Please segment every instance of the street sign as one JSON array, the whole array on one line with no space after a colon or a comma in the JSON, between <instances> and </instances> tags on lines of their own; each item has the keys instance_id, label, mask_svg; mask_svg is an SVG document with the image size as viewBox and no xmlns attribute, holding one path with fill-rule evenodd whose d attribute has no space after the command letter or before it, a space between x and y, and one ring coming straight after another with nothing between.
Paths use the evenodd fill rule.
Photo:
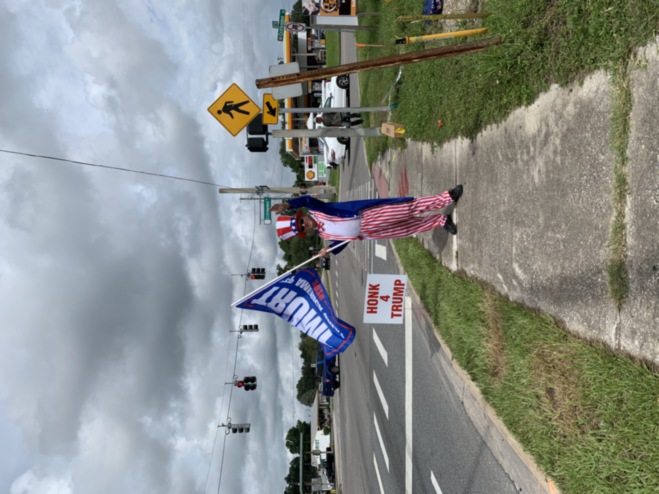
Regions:
<instances>
[{"instance_id":1,"label":"street sign","mask_svg":"<svg viewBox=\"0 0 659 494\"><path fill-rule=\"evenodd\" d=\"M283 34L284 30L285 22L286 11L283 9L281 9L279 15L279 21L278 38L277 36L278 41L282 41L283 39Z\"/></svg>"},{"instance_id":2,"label":"street sign","mask_svg":"<svg viewBox=\"0 0 659 494\"><path fill-rule=\"evenodd\" d=\"M241 88L234 83L207 109L234 137L260 113L260 109L247 95Z\"/></svg>"},{"instance_id":3,"label":"street sign","mask_svg":"<svg viewBox=\"0 0 659 494\"><path fill-rule=\"evenodd\" d=\"M306 26L304 23L294 22L289 22L285 24L285 29L290 32L295 33L297 33L302 32L306 30Z\"/></svg>"},{"instance_id":4,"label":"street sign","mask_svg":"<svg viewBox=\"0 0 659 494\"><path fill-rule=\"evenodd\" d=\"M287 98L294 98L300 96L304 93L302 83L298 83L296 84L288 85L272 88L272 95L275 99L279 100ZM298 62L289 62L291 63L280 64L269 67L269 73L271 77L275 77L290 74L296 74L300 72L300 66Z\"/></svg>"},{"instance_id":5,"label":"street sign","mask_svg":"<svg viewBox=\"0 0 659 494\"><path fill-rule=\"evenodd\" d=\"M278 122L278 116L279 106L277 100L269 93L264 93L262 103L263 112L262 121L264 125L276 125Z\"/></svg>"},{"instance_id":6,"label":"street sign","mask_svg":"<svg viewBox=\"0 0 659 494\"><path fill-rule=\"evenodd\" d=\"M271 204L271 198L269 197L264 197L263 201L264 207L264 223L269 225L270 223L271 225L271 214L270 210Z\"/></svg>"}]
</instances>

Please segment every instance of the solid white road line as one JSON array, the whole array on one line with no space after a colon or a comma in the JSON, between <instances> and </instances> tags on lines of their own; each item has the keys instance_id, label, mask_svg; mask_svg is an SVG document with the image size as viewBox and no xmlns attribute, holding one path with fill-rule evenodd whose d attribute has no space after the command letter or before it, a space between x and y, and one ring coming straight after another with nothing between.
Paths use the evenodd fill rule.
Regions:
<instances>
[{"instance_id":1,"label":"solid white road line","mask_svg":"<svg viewBox=\"0 0 659 494\"><path fill-rule=\"evenodd\" d=\"M384 494L384 490L381 477L378 466L376 457L374 452L373 458L375 470L380 489L380 494Z\"/></svg>"},{"instance_id":2,"label":"solid white road line","mask_svg":"<svg viewBox=\"0 0 659 494\"><path fill-rule=\"evenodd\" d=\"M373 379L376 390L379 397L385 413L385 414L388 420L389 417L389 407L387 402L384 396L382 389L375 373L375 371L373 371Z\"/></svg>"},{"instance_id":3,"label":"solid white road line","mask_svg":"<svg viewBox=\"0 0 659 494\"><path fill-rule=\"evenodd\" d=\"M385 245L382 245L376 242L375 247L375 256L385 261L387 260L387 250Z\"/></svg>"},{"instance_id":4,"label":"solid white road line","mask_svg":"<svg viewBox=\"0 0 659 494\"><path fill-rule=\"evenodd\" d=\"M386 467L387 467L387 471L389 471L389 458L385 448L382 436L379 427L375 413L374 412L373 417L373 418L377 436L379 441L384 458Z\"/></svg>"},{"instance_id":5,"label":"solid white road line","mask_svg":"<svg viewBox=\"0 0 659 494\"><path fill-rule=\"evenodd\" d=\"M431 470L431 482L437 494L442 494L442 491L435 477L433 472Z\"/></svg>"},{"instance_id":6,"label":"solid white road line","mask_svg":"<svg viewBox=\"0 0 659 494\"><path fill-rule=\"evenodd\" d=\"M413 466L412 462L413 456L413 446L412 441L413 437L412 418L412 401L413 397L412 390L412 373L413 369L412 350L412 345L413 341L412 334L412 321L411 298L405 296L405 426L406 448L405 479L405 490L406 494L412 494L412 480Z\"/></svg>"},{"instance_id":7,"label":"solid white road line","mask_svg":"<svg viewBox=\"0 0 659 494\"><path fill-rule=\"evenodd\" d=\"M373 340L378 351L384 362L387 367L388 365L388 353L385 349L375 330L374 326L373 329Z\"/></svg>"}]
</instances>

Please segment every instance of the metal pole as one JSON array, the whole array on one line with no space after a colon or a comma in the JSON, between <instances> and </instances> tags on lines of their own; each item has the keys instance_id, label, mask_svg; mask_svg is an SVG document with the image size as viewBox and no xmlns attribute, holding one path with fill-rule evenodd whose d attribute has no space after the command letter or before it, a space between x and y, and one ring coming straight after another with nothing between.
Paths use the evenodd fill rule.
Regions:
<instances>
[{"instance_id":1,"label":"metal pole","mask_svg":"<svg viewBox=\"0 0 659 494\"><path fill-rule=\"evenodd\" d=\"M327 68L311 70L302 73L288 74L255 80L257 88L279 87L291 84L340 75L402 65L440 58L450 57L477 52L502 43L501 38L489 38L487 39L457 45L447 46L389 56L377 59L351 63Z\"/></svg>"},{"instance_id":2,"label":"metal pole","mask_svg":"<svg viewBox=\"0 0 659 494\"><path fill-rule=\"evenodd\" d=\"M361 128L320 127L315 129L272 130L272 136L278 138L307 137L344 137L348 138L353 137L376 137L381 136L381 131L379 127Z\"/></svg>"},{"instance_id":3,"label":"metal pole","mask_svg":"<svg viewBox=\"0 0 659 494\"><path fill-rule=\"evenodd\" d=\"M299 494L303 494L303 433L301 430L300 435L300 444L299 465Z\"/></svg>"},{"instance_id":4,"label":"metal pole","mask_svg":"<svg viewBox=\"0 0 659 494\"><path fill-rule=\"evenodd\" d=\"M234 302L230 305L233 307L248 299L255 293L259 291L264 290L289 274L314 260L319 258L319 255L316 255L298 265L292 268L278 277L270 281ZM333 246L327 249L327 253L328 253L348 243L351 240L345 240L340 243Z\"/></svg>"},{"instance_id":5,"label":"metal pole","mask_svg":"<svg viewBox=\"0 0 659 494\"><path fill-rule=\"evenodd\" d=\"M417 21L423 20L428 21L437 21L457 19L464 19L485 18L490 16L490 13L455 13L451 14L427 15L422 15L400 16L396 18L396 21L402 22Z\"/></svg>"},{"instance_id":6,"label":"metal pole","mask_svg":"<svg viewBox=\"0 0 659 494\"><path fill-rule=\"evenodd\" d=\"M407 44L409 43L425 41L437 39L447 39L452 38L473 36L486 33L489 30L486 28L480 28L468 30L440 33L418 36L401 38L396 40L396 44Z\"/></svg>"},{"instance_id":7,"label":"metal pole","mask_svg":"<svg viewBox=\"0 0 659 494\"><path fill-rule=\"evenodd\" d=\"M344 32L359 31L366 31L376 29L371 26L361 26L357 25L351 26L346 26L326 24L314 24L312 27L315 29L334 31Z\"/></svg>"},{"instance_id":8,"label":"metal pole","mask_svg":"<svg viewBox=\"0 0 659 494\"><path fill-rule=\"evenodd\" d=\"M371 112L388 111L395 108L395 105L386 105L388 106L366 107L326 107L318 108L320 107L286 108L280 108L278 113L306 113L317 112L328 113L351 112Z\"/></svg>"},{"instance_id":9,"label":"metal pole","mask_svg":"<svg viewBox=\"0 0 659 494\"><path fill-rule=\"evenodd\" d=\"M335 190L333 186L328 185L326 186L315 186L306 188L292 187L269 188L267 192L277 194L300 194L303 190L308 194L313 195L317 193L334 192ZM224 194L256 194L255 188L220 188L217 192Z\"/></svg>"}]
</instances>

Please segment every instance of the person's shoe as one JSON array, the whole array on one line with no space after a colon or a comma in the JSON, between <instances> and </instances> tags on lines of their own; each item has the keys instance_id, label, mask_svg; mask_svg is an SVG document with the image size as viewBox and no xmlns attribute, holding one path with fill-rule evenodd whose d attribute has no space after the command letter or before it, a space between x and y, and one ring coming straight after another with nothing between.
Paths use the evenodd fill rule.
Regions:
<instances>
[{"instance_id":1,"label":"person's shoe","mask_svg":"<svg viewBox=\"0 0 659 494\"><path fill-rule=\"evenodd\" d=\"M454 188L449 190L448 192L450 196L453 200L455 202L457 202L462 195L463 193L463 186L460 184L455 187Z\"/></svg>"},{"instance_id":2,"label":"person's shoe","mask_svg":"<svg viewBox=\"0 0 659 494\"><path fill-rule=\"evenodd\" d=\"M452 217L450 214L446 216L446 221L444 225L443 224L443 228L447 230L450 234L455 235L457 234L457 227L453 221Z\"/></svg>"}]
</instances>

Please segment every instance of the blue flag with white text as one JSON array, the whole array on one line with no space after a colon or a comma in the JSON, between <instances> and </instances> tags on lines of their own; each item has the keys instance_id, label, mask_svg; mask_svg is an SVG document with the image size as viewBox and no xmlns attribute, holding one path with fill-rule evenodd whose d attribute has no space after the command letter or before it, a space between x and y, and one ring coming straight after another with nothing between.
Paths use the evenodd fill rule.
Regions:
<instances>
[{"instance_id":1,"label":"blue flag with white text","mask_svg":"<svg viewBox=\"0 0 659 494\"><path fill-rule=\"evenodd\" d=\"M317 272L312 269L305 269L293 274L288 275L256 292L236 306L243 309L255 310L272 313L279 316L309 336L319 341L325 348L327 356L335 355L344 351L354 340L355 328L338 318L335 313L327 292Z\"/></svg>"}]
</instances>

